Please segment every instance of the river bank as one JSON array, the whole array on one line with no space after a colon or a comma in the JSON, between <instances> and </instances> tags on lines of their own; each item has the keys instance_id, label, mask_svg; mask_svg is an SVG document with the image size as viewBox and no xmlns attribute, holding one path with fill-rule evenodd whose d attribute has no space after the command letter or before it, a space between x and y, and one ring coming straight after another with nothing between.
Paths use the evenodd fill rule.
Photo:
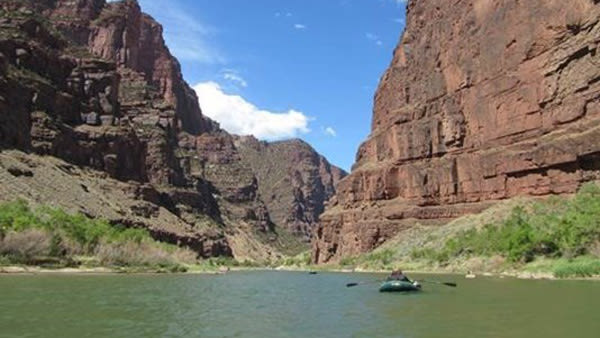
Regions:
<instances>
[{"instance_id":1,"label":"river bank","mask_svg":"<svg viewBox=\"0 0 600 338\"><path fill-rule=\"evenodd\" d=\"M209 268L200 265L184 266L179 270L175 271L168 269L164 269L148 267L59 267L53 268L38 266L8 265L6 266L0 266L0 275L5 274L223 274L230 271L253 270L251 269L232 269L228 267L222 267L217 269Z\"/></svg>"},{"instance_id":2,"label":"river bank","mask_svg":"<svg viewBox=\"0 0 600 338\"><path fill-rule=\"evenodd\" d=\"M143 267L94 267L62 268L50 268L38 266L27 266L9 265L0 267L0 275L19 274L29 275L44 274L79 274L83 275L120 274L187 274L191 275L195 274L218 275L226 274L230 272L259 271L297 272L314 273L373 274L389 274L391 270L381 269L349 268L326 266L258 266L254 267L226 266L190 265L179 271L171 271L164 269L159 269ZM438 275L453 276L460 279L491 278L510 278L534 280L587 280L600 281L600 275L596 275L584 277L577 276L563 277L558 277L549 272L518 270L513 270L497 272L488 272L466 273L454 271L422 269L418 270L406 269L402 271L408 275Z\"/></svg>"},{"instance_id":3,"label":"river bank","mask_svg":"<svg viewBox=\"0 0 600 338\"><path fill-rule=\"evenodd\" d=\"M507 275L525 278L593 278L600 275L600 187L594 183L585 184L574 196L539 199L522 197L503 201L480 213L461 217L441 226L430 226L418 224L388 240L371 252L341 258L336 264L342 267L358 270L386 270L399 269L410 271L442 272L446 273Z\"/></svg>"},{"instance_id":4,"label":"river bank","mask_svg":"<svg viewBox=\"0 0 600 338\"><path fill-rule=\"evenodd\" d=\"M32 209L21 201L0 205L0 214L3 220L0 229L0 273L224 273L231 270L245 270L266 269L271 270L387 273L392 270L401 269L408 272L506 277L529 279L598 279L600 275L600 229L597 222L600 217L600 186L590 183L570 198L554 198L542 200L519 198L505 201L479 214L464 216L440 227L422 226L418 224L386 242L371 252L342 259L335 263L312 266L310 252L306 251L294 256L268 261L237 261L232 258L199 259L196 253L188 249L155 241L145 230L113 226L102 220L88 218L82 215L70 215L61 210L48 208Z\"/></svg>"},{"instance_id":5,"label":"river bank","mask_svg":"<svg viewBox=\"0 0 600 338\"><path fill-rule=\"evenodd\" d=\"M425 269L403 269L402 271L408 275L421 275L425 274L430 275L453 275L458 277L467 279L484 278L510 278L540 280L596 280L600 281L600 275L595 275L584 277L579 276L559 277L555 276L552 272L544 271L511 270L496 272L473 272L451 271L441 269L437 270ZM371 269L356 267L358 268L324 267L317 266L307 267L292 267L283 266L272 269L279 271L300 271L309 272L313 271L320 272L353 273L370 274L388 274L393 270L389 269Z\"/></svg>"}]
</instances>

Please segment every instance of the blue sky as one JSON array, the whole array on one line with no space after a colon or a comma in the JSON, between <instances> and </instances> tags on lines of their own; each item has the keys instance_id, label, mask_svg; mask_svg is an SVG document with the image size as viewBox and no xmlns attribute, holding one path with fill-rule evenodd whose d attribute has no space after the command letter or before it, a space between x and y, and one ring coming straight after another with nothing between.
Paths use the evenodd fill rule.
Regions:
<instances>
[{"instance_id":1,"label":"blue sky","mask_svg":"<svg viewBox=\"0 0 600 338\"><path fill-rule=\"evenodd\" d=\"M197 90L204 113L221 123L223 128L233 133L254 135L267 141L297 137L304 139L333 163L347 170L352 166L359 145L369 135L372 113L373 96L379 79L391 60L392 54L404 27L405 3L400 0L171 0L139 0L143 10L163 24L167 45L181 63L185 80Z\"/></svg>"}]
</instances>

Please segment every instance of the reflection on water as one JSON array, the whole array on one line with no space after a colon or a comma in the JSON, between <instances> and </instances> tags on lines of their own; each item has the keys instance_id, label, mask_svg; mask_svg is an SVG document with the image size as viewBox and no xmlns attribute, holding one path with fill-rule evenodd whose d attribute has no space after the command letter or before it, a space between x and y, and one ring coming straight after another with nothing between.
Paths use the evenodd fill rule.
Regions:
<instances>
[{"instance_id":1,"label":"reflection on water","mask_svg":"<svg viewBox=\"0 0 600 338\"><path fill-rule=\"evenodd\" d=\"M597 308L600 297L600 282L584 281L527 281L511 279L482 279L466 280L457 276L425 276L430 279L459 282L458 288L424 283L424 292L408 294L379 293L377 283L346 288L345 283L378 279L382 275L324 273L316 275L297 272L238 272L224 275L196 275L70 276L54 275L30 276L0 276L0 337L322 337L546 337L597 337L600 330L600 315Z\"/></svg>"}]
</instances>

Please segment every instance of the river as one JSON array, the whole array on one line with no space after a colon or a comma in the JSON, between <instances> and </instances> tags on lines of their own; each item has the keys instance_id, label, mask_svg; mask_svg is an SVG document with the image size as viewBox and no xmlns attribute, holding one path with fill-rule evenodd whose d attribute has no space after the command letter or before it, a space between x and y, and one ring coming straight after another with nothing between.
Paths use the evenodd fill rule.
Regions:
<instances>
[{"instance_id":1,"label":"river","mask_svg":"<svg viewBox=\"0 0 600 338\"><path fill-rule=\"evenodd\" d=\"M458 288L424 283L424 292L409 294L383 294L378 292L376 283L347 288L345 283L375 280L383 275L328 273L310 274L299 272L277 272L253 271L229 273L225 275L0 275L0 337L332 337L399 337L414 338L437 337L545 337L600 337L600 281L556 281L485 278L466 280L459 276L417 276L438 281L452 281L458 283Z\"/></svg>"}]
</instances>

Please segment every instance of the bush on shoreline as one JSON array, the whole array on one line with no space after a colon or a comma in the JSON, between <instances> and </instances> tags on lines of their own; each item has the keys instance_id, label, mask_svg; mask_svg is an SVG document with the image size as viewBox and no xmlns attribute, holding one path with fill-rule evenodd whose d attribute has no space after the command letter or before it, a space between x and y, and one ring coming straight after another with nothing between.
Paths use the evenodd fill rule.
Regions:
<instances>
[{"instance_id":1,"label":"bush on shoreline","mask_svg":"<svg viewBox=\"0 0 600 338\"><path fill-rule=\"evenodd\" d=\"M443 265L457 259L467 259L471 257L485 257L502 256L511 264L527 264L539 257L567 260L555 268L555 276L584 276L600 274L600 257L597 249L600 245L600 187L595 184L585 184L572 199L553 197L541 202L534 203L531 208L516 207L506 219L498 224L488 224L479 229L474 228L460 232L448 240L440 248L428 247L416 249L411 252L411 258L429 260ZM584 256L591 257L584 263L574 263L573 260Z\"/></svg>"},{"instance_id":2,"label":"bush on shoreline","mask_svg":"<svg viewBox=\"0 0 600 338\"><path fill-rule=\"evenodd\" d=\"M600 259L595 258L591 257L582 256L571 260L563 261L559 261L554 264L552 271L555 276L559 278L580 277L589 277L596 276L600 275Z\"/></svg>"},{"instance_id":3,"label":"bush on shoreline","mask_svg":"<svg viewBox=\"0 0 600 338\"><path fill-rule=\"evenodd\" d=\"M39 265L55 267L76 266L80 264L77 258L81 256L93 258L87 262L93 265L123 267L145 267L151 269L174 271L186 270L182 264L194 264L197 256L193 251L155 241L145 229L126 228L120 225L112 225L105 220L93 219L81 214L70 214L60 209L45 207L33 209L24 201L17 201L0 204L0 256L4 262L14 264Z\"/></svg>"}]
</instances>

